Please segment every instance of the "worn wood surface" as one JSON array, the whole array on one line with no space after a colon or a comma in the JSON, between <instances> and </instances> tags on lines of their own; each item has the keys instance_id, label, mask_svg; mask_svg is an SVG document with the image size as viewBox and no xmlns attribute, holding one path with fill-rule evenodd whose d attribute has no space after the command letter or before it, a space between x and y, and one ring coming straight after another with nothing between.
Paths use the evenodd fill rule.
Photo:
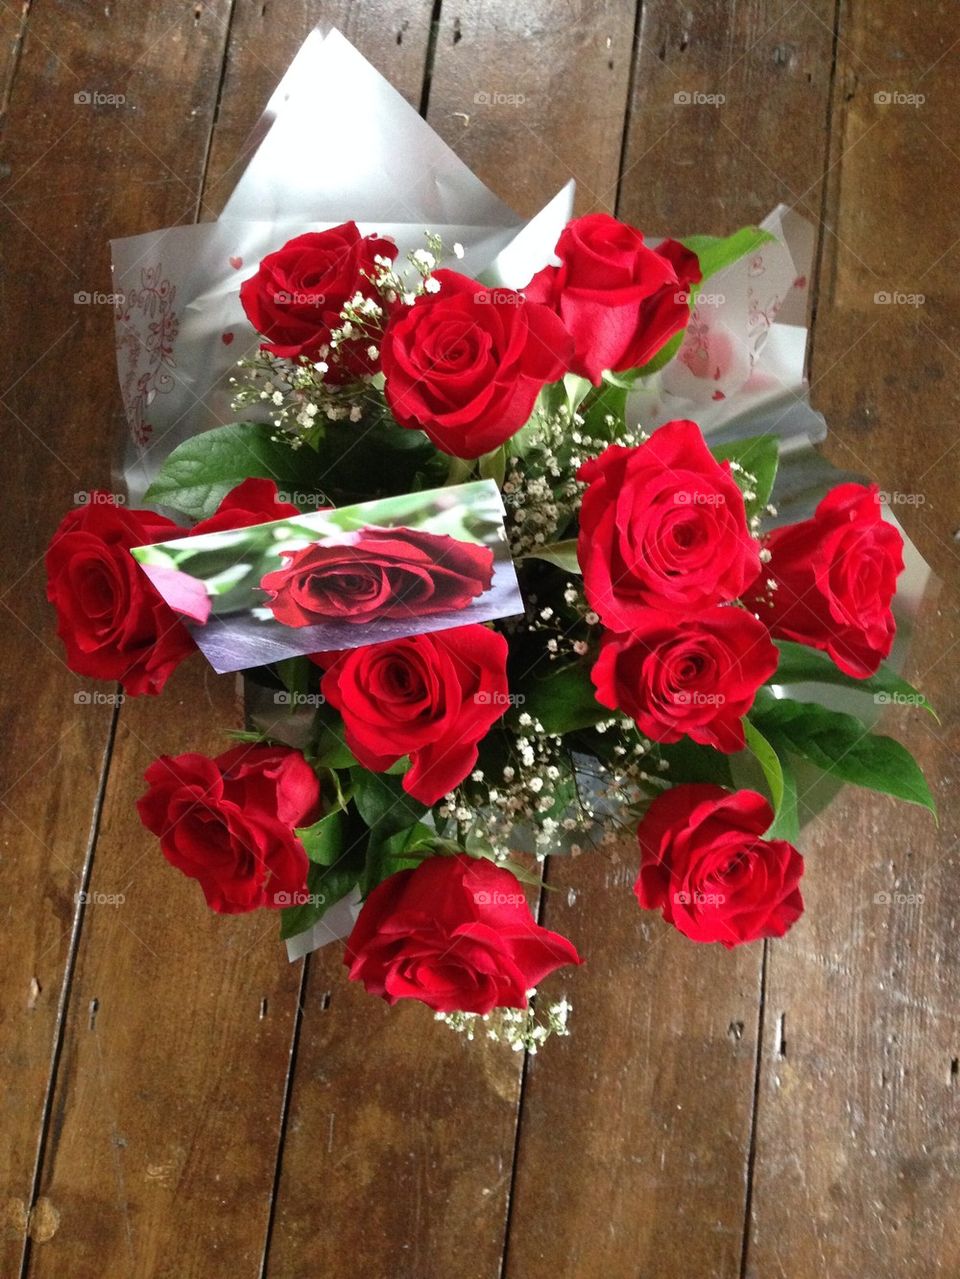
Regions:
<instances>
[{"instance_id":1,"label":"worn wood surface","mask_svg":"<svg viewBox=\"0 0 960 1279\"><path fill-rule=\"evenodd\" d=\"M958 448L956 391L960 333L952 276L960 235L949 197L960 169L954 5L876 0L712 0L697 7L670 0L312 3L301 0L89 5L62 0L0 1L2 414L5 428L3 711L0 1003L2 1227L0 1273L61 1276L497 1279L702 1276L804 1279L958 1274L957 857ZM336 23L485 180L517 209L530 214L573 175L581 211L607 207L653 232L724 231L785 201L819 225L813 399L831 421L830 456L897 494L902 523L945 581L912 650L913 673L942 710L940 726L895 707L901 731L936 782L942 825L876 798L845 794L808 837L807 915L784 942L721 955L686 945L632 903L633 848L551 866L545 920L574 938L590 962L552 985L574 998L574 1034L527 1064L488 1045L465 1045L419 1007L388 1011L345 982L335 947L291 968L263 920L214 918L144 839L133 809L146 763L161 751L218 749L236 714L233 686L194 659L159 699L117 706L74 696L103 691L65 671L42 592L43 547L75 493L107 482L119 412L109 307L74 305L74 292L109 288L107 237L215 215L229 190L250 128L298 44L316 22ZM73 103L83 89L126 95L122 109ZM877 293L914 295L914 304L875 302ZM689 93L723 96L715 105L682 102Z\"/></svg>"}]
</instances>

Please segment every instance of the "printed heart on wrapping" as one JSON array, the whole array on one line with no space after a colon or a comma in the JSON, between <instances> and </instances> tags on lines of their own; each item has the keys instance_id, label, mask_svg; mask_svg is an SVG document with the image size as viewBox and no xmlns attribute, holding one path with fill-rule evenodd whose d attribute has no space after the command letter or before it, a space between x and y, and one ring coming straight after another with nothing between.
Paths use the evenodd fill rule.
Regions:
<instances>
[{"instance_id":1,"label":"printed heart on wrapping","mask_svg":"<svg viewBox=\"0 0 960 1279\"><path fill-rule=\"evenodd\" d=\"M240 256L231 256L228 261L233 269L240 269L243 265L243 258Z\"/></svg>"},{"instance_id":2,"label":"printed heart on wrapping","mask_svg":"<svg viewBox=\"0 0 960 1279\"><path fill-rule=\"evenodd\" d=\"M221 339L224 345L228 346L234 341L234 333L230 331L222 333Z\"/></svg>"}]
</instances>

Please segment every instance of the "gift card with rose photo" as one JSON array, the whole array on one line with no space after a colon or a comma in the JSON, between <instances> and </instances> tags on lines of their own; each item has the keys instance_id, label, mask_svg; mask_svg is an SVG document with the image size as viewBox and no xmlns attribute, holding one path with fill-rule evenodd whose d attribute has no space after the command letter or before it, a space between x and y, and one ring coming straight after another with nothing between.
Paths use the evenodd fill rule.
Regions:
<instances>
[{"instance_id":1,"label":"gift card with rose photo","mask_svg":"<svg viewBox=\"0 0 960 1279\"><path fill-rule=\"evenodd\" d=\"M304 514L238 528L222 527L186 538L134 548L132 554L168 605L186 619L200 650L219 674L319 652L336 651L521 614L523 605L505 534L503 508L496 483L481 481Z\"/></svg>"}]
</instances>

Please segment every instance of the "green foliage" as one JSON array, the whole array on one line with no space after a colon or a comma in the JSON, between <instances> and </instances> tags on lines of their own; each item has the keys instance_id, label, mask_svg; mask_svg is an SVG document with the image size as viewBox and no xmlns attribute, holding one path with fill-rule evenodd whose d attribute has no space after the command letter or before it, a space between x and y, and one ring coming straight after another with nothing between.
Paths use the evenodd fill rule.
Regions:
<instances>
[{"instance_id":1,"label":"green foliage","mask_svg":"<svg viewBox=\"0 0 960 1279\"><path fill-rule=\"evenodd\" d=\"M308 490L315 475L301 453L271 439L271 428L264 424L236 423L203 432L182 442L164 462L158 475L144 495L147 502L170 507L196 520L209 516L228 492L246 479L256 477L276 480L279 489Z\"/></svg>"},{"instance_id":2,"label":"green foliage","mask_svg":"<svg viewBox=\"0 0 960 1279\"><path fill-rule=\"evenodd\" d=\"M612 716L612 712L597 702L587 667L579 664L549 667L545 673L531 672L519 685L517 691L524 700L518 703L521 709L540 721L548 734L562 734L589 727Z\"/></svg>"},{"instance_id":3,"label":"green foliage","mask_svg":"<svg viewBox=\"0 0 960 1279\"><path fill-rule=\"evenodd\" d=\"M776 740L780 747L807 760L832 777L899 798L926 808L935 814L935 804L921 770L908 750L892 738L870 733L856 716L827 709L817 704L768 697L758 700L751 715L752 722L769 740Z\"/></svg>"},{"instance_id":4,"label":"green foliage","mask_svg":"<svg viewBox=\"0 0 960 1279\"><path fill-rule=\"evenodd\" d=\"M528 552L522 559L537 559L546 561L562 569L569 574L580 575L582 571L577 556L577 539L570 539L561 542L542 545L535 551Z\"/></svg>"},{"instance_id":5,"label":"green foliage","mask_svg":"<svg viewBox=\"0 0 960 1279\"><path fill-rule=\"evenodd\" d=\"M711 449L713 456L719 461L727 460L738 464L756 482L746 485L742 472L733 471L734 477L742 489L748 487L753 496L745 502L748 519L762 514L770 501L774 486L779 462L779 442L777 437L767 435L755 437L717 446Z\"/></svg>"},{"instance_id":6,"label":"green foliage","mask_svg":"<svg viewBox=\"0 0 960 1279\"><path fill-rule=\"evenodd\" d=\"M826 654L803 645L789 641L779 640L776 645L780 652L780 661L776 672L769 682L778 685L789 685L811 683L834 685L873 695L875 702L880 705L890 704L920 706L936 718L936 712L926 698L907 681L883 664L874 675L864 679L856 679L842 672Z\"/></svg>"},{"instance_id":7,"label":"green foliage","mask_svg":"<svg viewBox=\"0 0 960 1279\"><path fill-rule=\"evenodd\" d=\"M725 237L716 237L704 235L684 237L680 243L697 255L700 265L702 277L700 288L709 279L715 276L740 259L754 253L765 244L772 242L775 238L771 233L755 226L746 226Z\"/></svg>"}]
</instances>

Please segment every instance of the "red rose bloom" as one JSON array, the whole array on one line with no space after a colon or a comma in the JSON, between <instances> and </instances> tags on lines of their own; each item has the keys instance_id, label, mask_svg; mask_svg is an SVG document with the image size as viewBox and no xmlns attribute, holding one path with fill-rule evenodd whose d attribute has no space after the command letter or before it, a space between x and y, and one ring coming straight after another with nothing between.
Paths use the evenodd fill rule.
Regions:
<instances>
[{"instance_id":1,"label":"red rose bloom","mask_svg":"<svg viewBox=\"0 0 960 1279\"><path fill-rule=\"evenodd\" d=\"M749 711L759 686L772 676L778 665L778 653L764 627L753 615L738 607L716 607L701 615L680 622L672 615L651 611L630 635L605 635L592 675L600 704L627 712L641 733L655 741L673 743L685 737L728 753L745 749L742 717Z\"/></svg>"},{"instance_id":2,"label":"red rose bloom","mask_svg":"<svg viewBox=\"0 0 960 1279\"><path fill-rule=\"evenodd\" d=\"M900 531L883 520L877 488L848 483L836 487L819 503L813 518L772 531L765 543L772 556L755 585L750 603L774 635L825 651L843 672L859 679L873 675L892 647L896 627L891 609L898 575L904 568ZM766 584L768 578L777 583L772 591Z\"/></svg>"},{"instance_id":3,"label":"red rose bloom","mask_svg":"<svg viewBox=\"0 0 960 1279\"><path fill-rule=\"evenodd\" d=\"M68 513L61 522L46 553L47 595L57 612L58 634L65 645L67 666L80 675L122 682L127 695L158 694L175 667L195 650L194 642L176 614L168 607L130 554L130 548L186 535L187 531L164 517L147 510L129 510L117 504L110 494L93 492L86 505Z\"/></svg>"},{"instance_id":4,"label":"red rose bloom","mask_svg":"<svg viewBox=\"0 0 960 1279\"><path fill-rule=\"evenodd\" d=\"M421 295L412 306L399 311L389 323L382 342L382 368L386 379L385 394L394 417L404 427L423 430L439 450L462 458L473 459L499 446L527 422L542 386L564 375L572 349L571 339L557 317L546 307L525 301L521 294L506 288L487 289L473 280L449 270L437 270L432 278L440 284L439 293Z\"/></svg>"},{"instance_id":5,"label":"red rose bloom","mask_svg":"<svg viewBox=\"0 0 960 1279\"><path fill-rule=\"evenodd\" d=\"M698 258L679 243L668 239L653 250L645 244L641 232L601 212L572 220L564 229L555 249L561 265L547 267L537 273L523 292L529 300L546 304L558 314L575 341L575 356L570 368L598 385L605 370L621 372L642 367L675 335L685 329L690 317L689 290L702 279Z\"/></svg>"},{"instance_id":6,"label":"red rose bloom","mask_svg":"<svg viewBox=\"0 0 960 1279\"><path fill-rule=\"evenodd\" d=\"M479 742L508 707L508 687L506 673L507 644L503 636L477 624L319 656L320 664L329 665L321 681L321 694L343 716L346 743L362 765L373 772L384 772L407 754L411 765L403 779L403 790L427 805L435 803L465 778L476 763Z\"/></svg>"},{"instance_id":7,"label":"red rose bloom","mask_svg":"<svg viewBox=\"0 0 960 1279\"><path fill-rule=\"evenodd\" d=\"M347 943L344 957L352 980L362 981L368 993L382 996L391 1004L402 998L415 998L439 1012L461 1011L486 1014L496 1007L527 1008L527 992L558 967L582 962L570 941L536 924L519 883L510 872L487 861L437 855L423 862L415 869L398 871L378 885L366 900Z\"/></svg>"},{"instance_id":8,"label":"red rose bloom","mask_svg":"<svg viewBox=\"0 0 960 1279\"><path fill-rule=\"evenodd\" d=\"M737 598L760 569L758 544L750 535L743 498L726 462L718 463L711 455L695 422L680 420L662 425L646 443L632 449L614 445L580 467L578 478L588 483L581 506L578 551L587 599L607 627L622 633L642 624L647 608L687 615Z\"/></svg>"},{"instance_id":9,"label":"red rose bloom","mask_svg":"<svg viewBox=\"0 0 960 1279\"><path fill-rule=\"evenodd\" d=\"M787 841L762 839L774 816L766 798L752 791L731 792L710 784L680 784L656 797L637 829L643 859L634 890L641 908L660 909L665 920L695 942L719 942L727 948L761 938L782 936L804 910L799 884L804 868L802 856Z\"/></svg>"},{"instance_id":10,"label":"red rose bloom","mask_svg":"<svg viewBox=\"0 0 960 1279\"><path fill-rule=\"evenodd\" d=\"M306 890L308 859L293 827L309 825L320 816L320 789L316 775L299 752L283 747L240 745L213 759L200 754L160 757L145 771L149 789L137 804L142 823L159 838L164 857L185 874L198 880L210 908L221 913L243 913L262 907L292 906Z\"/></svg>"},{"instance_id":11,"label":"red rose bloom","mask_svg":"<svg viewBox=\"0 0 960 1279\"><path fill-rule=\"evenodd\" d=\"M281 357L295 359L303 355L315 361L323 355L329 365L327 381L340 381L376 370L376 360L369 357L366 349L374 344L370 335L344 344L336 351L320 351L329 347L332 329L341 327L341 308L358 293L381 304L379 295L367 276L376 273L375 256L393 259L398 251L392 241L374 235L362 237L355 223L351 221L328 230L300 235L263 259L256 274L242 283L239 298L249 321L257 332L268 339L261 348Z\"/></svg>"},{"instance_id":12,"label":"red rose bloom","mask_svg":"<svg viewBox=\"0 0 960 1279\"><path fill-rule=\"evenodd\" d=\"M284 567L265 575L260 585L269 595L267 604L278 621L292 628L334 621L360 624L375 619L417 617L460 610L492 586L493 551L483 545L460 541L449 536L403 528L370 528L283 553Z\"/></svg>"},{"instance_id":13,"label":"red rose bloom","mask_svg":"<svg viewBox=\"0 0 960 1279\"><path fill-rule=\"evenodd\" d=\"M196 524L191 531L191 535L198 535L248 527L301 514L299 509L291 503L279 500L276 483L272 480L251 477L235 487L223 498L214 514Z\"/></svg>"}]
</instances>

